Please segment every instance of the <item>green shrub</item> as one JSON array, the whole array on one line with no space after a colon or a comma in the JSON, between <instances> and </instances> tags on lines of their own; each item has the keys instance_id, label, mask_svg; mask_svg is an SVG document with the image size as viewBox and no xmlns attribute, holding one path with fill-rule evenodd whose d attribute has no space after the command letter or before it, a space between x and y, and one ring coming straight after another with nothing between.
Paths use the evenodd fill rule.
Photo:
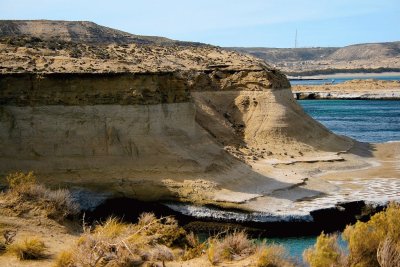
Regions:
<instances>
[{"instance_id":1,"label":"green shrub","mask_svg":"<svg viewBox=\"0 0 400 267\"><path fill-rule=\"evenodd\" d=\"M308 249L304 251L303 256L304 260L312 267L342 267L344 263L344 258L345 258L344 254L340 248L337 241L338 237L336 234L332 235L321 233L321 235L317 238L317 242L313 247Z\"/></svg>"},{"instance_id":2,"label":"green shrub","mask_svg":"<svg viewBox=\"0 0 400 267\"><path fill-rule=\"evenodd\" d=\"M400 246L400 204L391 203L384 211L376 214L367 222L357 222L354 226L347 226L343 234L344 239L348 242L349 252L349 258L350 266L364 267L379 266L377 255L379 246L383 244L387 238L396 241L396 246Z\"/></svg>"}]
</instances>

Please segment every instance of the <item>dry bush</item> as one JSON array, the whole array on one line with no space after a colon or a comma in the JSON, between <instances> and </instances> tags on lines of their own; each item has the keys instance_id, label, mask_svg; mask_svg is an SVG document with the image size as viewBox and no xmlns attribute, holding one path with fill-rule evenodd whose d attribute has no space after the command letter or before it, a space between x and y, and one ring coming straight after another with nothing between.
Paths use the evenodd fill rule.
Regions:
<instances>
[{"instance_id":1,"label":"dry bush","mask_svg":"<svg viewBox=\"0 0 400 267\"><path fill-rule=\"evenodd\" d=\"M68 217L79 213L79 205L73 201L69 191L64 189L51 190L42 185L37 183L36 176L31 172L27 173L17 172L8 175L6 178L10 189L1 197L5 198L6 208L8 208L18 215L31 212L42 214L50 218L61 221Z\"/></svg>"},{"instance_id":2,"label":"dry bush","mask_svg":"<svg viewBox=\"0 0 400 267\"><path fill-rule=\"evenodd\" d=\"M107 238L115 238L122 235L127 229L128 225L124 223L120 220L114 217L111 217L107 219L105 223L96 226L94 233Z\"/></svg>"},{"instance_id":3,"label":"dry bush","mask_svg":"<svg viewBox=\"0 0 400 267\"><path fill-rule=\"evenodd\" d=\"M381 267L400 267L400 243L395 241L389 237L388 237L382 242L381 242L378 248L377 253L377 259Z\"/></svg>"},{"instance_id":4,"label":"dry bush","mask_svg":"<svg viewBox=\"0 0 400 267\"><path fill-rule=\"evenodd\" d=\"M306 262L312 267L341 267L346 265L346 258L344 252L340 248L337 241L338 237L337 234L330 235L322 233L318 238L316 243L313 247L309 248L303 252L303 257Z\"/></svg>"},{"instance_id":5,"label":"dry bush","mask_svg":"<svg viewBox=\"0 0 400 267\"><path fill-rule=\"evenodd\" d=\"M183 252L182 259L183 260L189 260L198 257L202 255L206 247L206 244L199 241L198 237L192 232L188 233L185 238L186 240L186 244Z\"/></svg>"},{"instance_id":6,"label":"dry bush","mask_svg":"<svg viewBox=\"0 0 400 267\"><path fill-rule=\"evenodd\" d=\"M266 245L265 243L259 246L258 246L256 254L256 266L259 267L294 267L296 266L294 262L290 259L288 254L284 247L280 245Z\"/></svg>"},{"instance_id":7,"label":"dry bush","mask_svg":"<svg viewBox=\"0 0 400 267\"><path fill-rule=\"evenodd\" d=\"M145 262L170 261L176 259L172 249L173 247L182 249L180 246L190 246L186 238L186 232L177 224L176 220L170 217L162 218L157 218L152 214L146 213L141 215L137 224L132 224L124 223L116 218L110 218L91 229L86 227L84 232L79 239L75 247L59 256L59 266L139 266ZM65 261L70 265L64 265Z\"/></svg>"},{"instance_id":8,"label":"dry bush","mask_svg":"<svg viewBox=\"0 0 400 267\"><path fill-rule=\"evenodd\" d=\"M349 265L352 266L362 267L379 266L377 255L379 246L384 244L385 240L388 238L396 242L397 248L400 244L400 204L392 203L385 210L376 214L367 222L357 222L354 226L347 226L343 234L344 239L348 242L349 254Z\"/></svg>"},{"instance_id":9,"label":"dry bush","mask_svg":"<svg viewBox=\"0 0 400 267\"><path fill-rule=\"evenodd\" d=\"M15 230L11 230L5 229L6 230L0 229L0 232L3 237L4 238L0 240L0 255L7 251L8 246L12 244L16 235L16 231Z\"/></svg>"},{"instance_id":10,"label":"dry bush","mask_svg":"<svg viewBox=\"0 0 400 267\"><path fill-rule=\"evenodd\" d=\"M21 242L15 243L7 247L7 251L11 253L16 255L20 260L33 260L42 259L46 257L46 247L43 241L38 238L32 238L28 239L28 238Z\"/></svg>"},{"instance_id":11,"label":"dry bush","mask_svg":"<svg viewBox=\"0 0 400 267\"><path fill-rule=\"evenodd\" d=\"M207 255L210 262L214 264L221 262L225 260L237 260L242 259L254 253L256 247L253 241L250 240L245 232L241 231L237 231L230 234L227 234L224 238L220 239L217 237L208 239L208 244Z\"/></svg>"},{"instance_id":12,"label":"dry bush","mask_svg":"<svg viewBox=\"0 0 400 267\"><path fill-rule=\"evenodd\" d=\"M19 172L11 173L8 175L7 175L6 179L10 188L13 189L18 189L22 187L29 186L35 184L37 180L36 177L32 171L27 173Z\"/></svg>"},{"instance_id":13,"label":"dry bush","mask_svg":"<svg viewBox=\"0 0 400 267\"><path fill-rule=\"evenodd\" d=\"M70 251L62 251L57 257L54 264L54 267L74 267L74 257L72 252Z\"/></svg>"}]
</instances>

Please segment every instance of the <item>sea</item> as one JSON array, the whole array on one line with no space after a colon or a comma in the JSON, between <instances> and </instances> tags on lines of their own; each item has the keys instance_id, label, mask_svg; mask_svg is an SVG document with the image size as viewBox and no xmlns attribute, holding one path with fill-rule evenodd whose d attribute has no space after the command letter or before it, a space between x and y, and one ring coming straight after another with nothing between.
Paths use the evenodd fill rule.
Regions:
<instances>
[{"instance_id":1,"label":"sea","mask_svg":"<svg viewBox=\"0 0 400 267\"><path fill-rule=\"evenodd\" d=\"M387 80L389 80L400 81L400 75L381 75L367 74L369 75L351 76L331 76L333 77L325 76L327 77L322 76L320 76L324 78L316 79L289 79L292 86L297 85L312 85L333 84L337 84L356 79L364 80L366 79Z\"/></svg>"},{"instance_id":2,"label":"sea","mask_svg":"<svg viewBox=\"0 0 400 267\"><path fill-rule=\"evenodd\" d=\"M367 142L378 143L400 141L400 100L298 100L301 105L306 112L329 129L335 133L348 136L360 141ZM303 237L273 238L267 240L268 243L282 244L292 257L302 264L302 252L309 247L314 245L316 241L316 236L307 236ZM343 248L346 248L346 243L342 239L340 243Z\"/></svg>"},{"instance_id":3,"label":"sea","mask_svg":"<svg viewBox=\"0 0 400 267\"><path fill-rule=\"evenodd\" d=\"M306 112L336 134L345 135L363 142L379 143L393 141L400 141L400 100L297 100Z\"/></svg>"}]
</instances>

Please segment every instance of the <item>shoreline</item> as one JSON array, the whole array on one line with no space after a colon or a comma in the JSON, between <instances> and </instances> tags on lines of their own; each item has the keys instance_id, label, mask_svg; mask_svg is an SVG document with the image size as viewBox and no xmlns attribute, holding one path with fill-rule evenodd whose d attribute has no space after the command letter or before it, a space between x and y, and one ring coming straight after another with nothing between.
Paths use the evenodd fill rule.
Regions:
<instances>
[{"instance_id":1,"label":"shoreline","mask_svg":"<svg viewBox=\"0 0 400 267\"><path fill-rule=\"evenodd\" d=\"M145 202L127 198L116 198L114 199L109 199L92 211L85 211L87 221L102 221L111 215L119 217L128 222L135 222L142 212L153 212L158 216L174 216L177 220L186 230L201 233L206 233L219 232L229 230L246 230L251 236L256 237L268 238L275 237L293 237L318 235L323 231L326 233L341 231L349 224L353 224L359 220L363 221L367 220L374 214L384 209L388 203L371 203L367 201L353 201L345 203L338 203L334 206L315 210L311 212L308 220L300 219L295 217L284 220L249 221L239 220L233 217L223 217L223 213L229 212L236 215L247 217L249 213L237 211L228 211L220 209L222 217L217 218L210 216L198 216L173 209L170 205L160 202ZM105 210L113 210L111 214Z\"/></svg>"},{"instance_id":2,"label":"shoreline","mask_svg":"<svg viewBox=\"0 0 400 267\"><path fill-rule=\"evenodd\" d=\"M302 79L306 80L311 79L320 79L325 80L323 79L338 78L343 78L354 77L356 80L359 76L360 78L377 77L396 77L400 76L400 72L388 72L376 73L372 72L366 73L361 72L357 73L342 73L338 72L340 73L328 74L307 75L303 76L299 75ZM292 74L288 76L292 77Z\"/></svg>"},{"instance_id":3,"label":"shoreline","mask_svg":"<svg viewBox=\"0 0 400 267\"><path fill-rule=\"evenodd\" d=\"M296 85L292 86L292 91L294 98L299 99L350 99L366 100L370 99L381 100L400 100L400 81L367 79L366 80L358 79L354 79L342 83L313 85Z\"/></svg>"},{"instance_id":4,"label":"shoreline","mask_svg":"<svg viewBox=\"0 0 400 267\"><path fill-rule=\"evenodd\" d=\"M392 94L394 95L367 93L368 94L353 94L329 93L313 91L307 92L301 92L293 91L293 95L295 99L300 100L377 100L396 101L400 100L400 93Z\"/></svg>"}]
</instances>

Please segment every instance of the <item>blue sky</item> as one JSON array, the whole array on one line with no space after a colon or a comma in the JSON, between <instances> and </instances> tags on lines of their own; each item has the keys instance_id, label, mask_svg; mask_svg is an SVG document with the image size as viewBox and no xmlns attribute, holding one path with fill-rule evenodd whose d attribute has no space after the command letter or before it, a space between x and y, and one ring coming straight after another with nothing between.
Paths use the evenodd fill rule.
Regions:
<instances>
[{"instance_id":1,"label":"blue sky","mask_svg":"<svg viewBox=\"0 0 400 267\"><path fill-rule=\"evenodd\" d=\"M0 0L0 19L31 19L86 20L110 27L136 34L164 36L172 39L203 42L221 46L294 47L295 33L297 28L298 34L298 47L341 46L358 43L394 41L400 40L400 0L263 0L169 0L99 0L95 1L75 0Z\"/></svg>"}]
</instances>

